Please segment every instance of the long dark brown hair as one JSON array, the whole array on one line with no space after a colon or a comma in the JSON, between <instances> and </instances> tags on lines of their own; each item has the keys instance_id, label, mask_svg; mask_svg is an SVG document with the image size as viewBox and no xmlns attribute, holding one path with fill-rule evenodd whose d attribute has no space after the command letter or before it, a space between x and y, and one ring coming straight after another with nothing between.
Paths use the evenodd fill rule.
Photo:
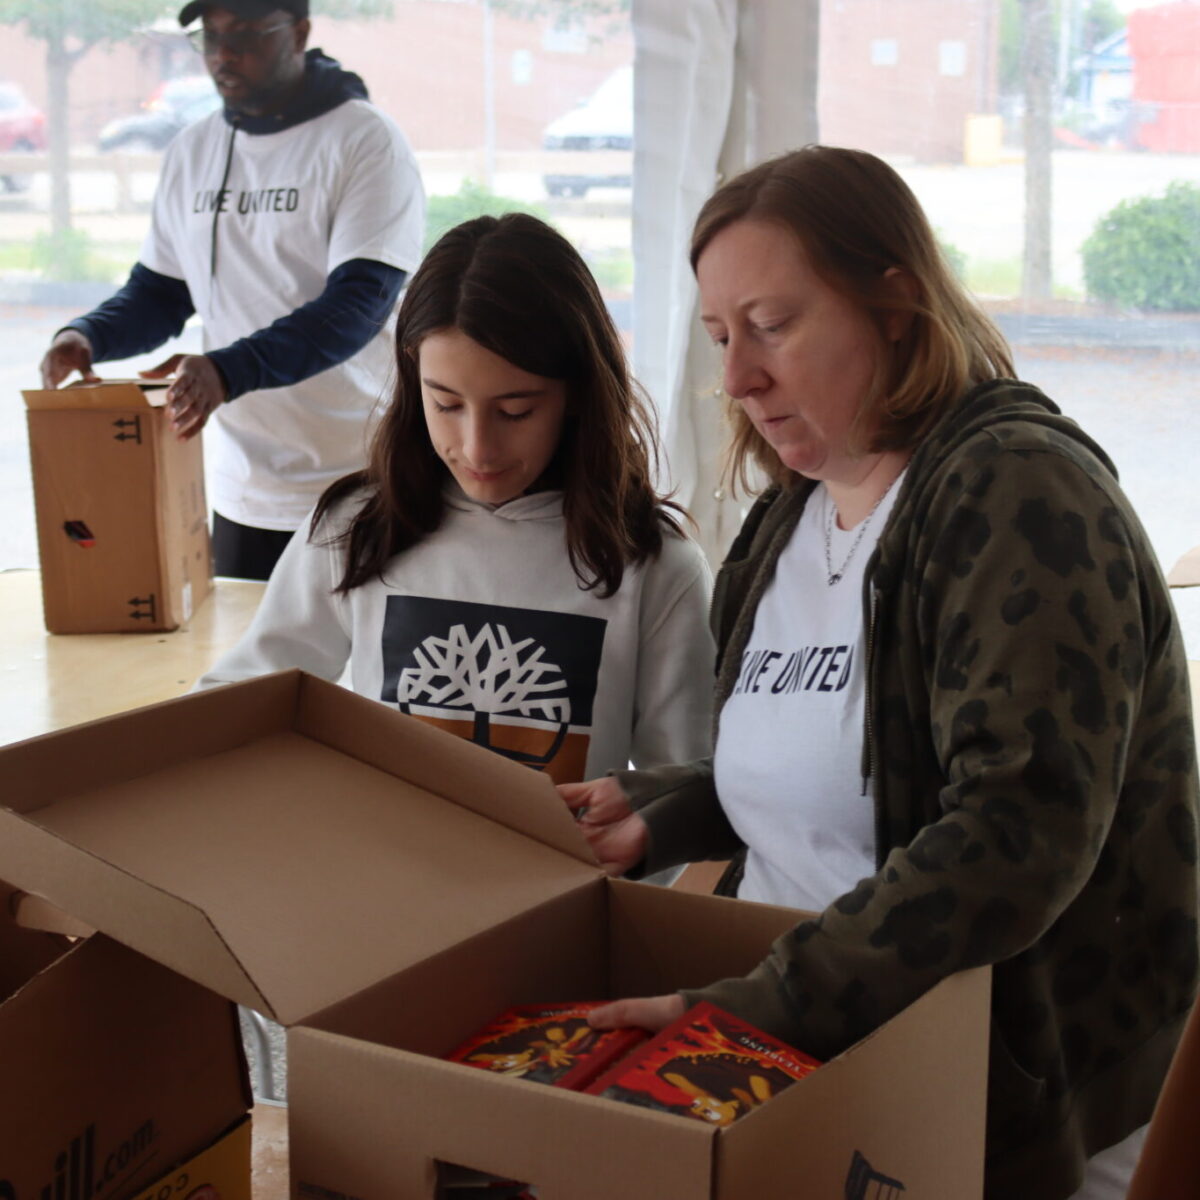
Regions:
<instances>
[{"instance_id":1,"label":"long dark brown hair","mask_svg":"<svg viewBox=\"0 0 1200 1200\"><path fill-rule=\"evenodd\" d=\"M852 444L862 453L914 447L975 382L1016 374L1003 336L970 297L947 264L919 202L899 174L879 158L864 151L811 144L755 166L725 183L703 206L694 226L690 255L693 269L713 238L731 224L742 219L770 222L796 237L822 281L862 307L880 329L887 314L901 311L911 318L904 336L894 344L881 337L879 360L873 384L852 428ZM774 482L787 483L793 476L735 401L728 405L733 431L729 470L735 482L747 487L749 462L754 461ZM889 286L884 273L897 267L916 283L914 296Z\"/></svg>"},{"instance_id":2,"label":"long dark brown hair","mask_svg":"<svg viewBox=\"0 0 1200 1200\"><path fill-rule=\"evenodd\" d=\"M581 586L610 596L620 586L625 568L655 555L661 547L664 527L680 531L669 509L681 510L655 492L650 474L658 453L657 430L647 402L630 376L620 337L590 272L574 247L550 226L527 213L477 217L450 230L433 246L410 282L398 314L395 344L397 376L393 399L374 436L366 468L333 483L320 498L311 523L310 539L333 504L365 487L368 498L335 541L346 546L346 569L336 590L343 593L381 575L388 561L438 529L445 511L444 487L450 474L431 444L424 416L418 366L420 343L433 332L456 330L526 372L566 383L566 410L559 447L536 487L562 487L568 556Z\"/></svg>"}]
</instances>

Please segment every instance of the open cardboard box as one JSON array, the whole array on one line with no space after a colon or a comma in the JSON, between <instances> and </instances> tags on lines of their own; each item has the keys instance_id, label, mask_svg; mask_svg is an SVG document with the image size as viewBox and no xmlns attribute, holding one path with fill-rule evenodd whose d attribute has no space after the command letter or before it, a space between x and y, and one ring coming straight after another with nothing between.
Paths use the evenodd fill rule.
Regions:
<instances>
[{"instance_id":1,"label":"open cardboard box","mask_svg":"<svg viewBox=\"0 0 1200 1200\"><path fill-rule=\"evenodd\" d=\"M187 623L193 611L212 590L212 572L200 437L181 442L171 429L164 410L166 384L125 380L25 391L46 629L54 633L168 631Z\"/></svg>"},{"instance_id":2,"label":"open cardboard box","mask_svg":"<svg viewBox=\"0 0 1200 1200\"><path fill-rule=\"evenodd\" d=\"M0 1093L0 1198L18 1200L55 1196L63 1200L108 1200L132 1195L222 1137L233 1123L246 1124L250 1098L235 1008L226 1000L100 934L73 946L68 940L16 927L7 917L9 890L0 886L0 1056L5 1081ZM249 1152L228 1168L249 1187Z\"/></svg>"},{"instance_id":3,"label":"open cardboard box","mask_svg":"<svg viewBox=\"0 0 1200 1200\"><path fill-rule=\"evenodd\" d=\"M967 1200L981 1195L990 974L975 970L947 980L864 1041L732 1126L719 1130L694 1121L483 1072L438 1058L508 1004L656 993L745 972L798 917L794 910L687 894L605 877L548 779L424 723L295 671L186 697L0 749L7 807L0 810L0 876L187 976L288 1025L292 1196L432 1198L439 1160L536 1183L542 1200L644 1200L877 1194L882 1180L928 1200Z\"/></svg>"}]
</instances>

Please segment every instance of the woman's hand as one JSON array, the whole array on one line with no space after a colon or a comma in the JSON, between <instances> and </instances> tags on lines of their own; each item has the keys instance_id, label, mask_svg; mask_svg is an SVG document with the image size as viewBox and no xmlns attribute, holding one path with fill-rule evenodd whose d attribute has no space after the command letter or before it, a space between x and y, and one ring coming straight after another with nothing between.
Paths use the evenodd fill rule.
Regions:
<instances>
[{"instance_id":1,"label":"woman's hand","mask_svg":"<svg viewBox=\"0 0 1200 1200\"><path fill-rule=\"evenodd\" d=\"M559 793L577 818L581 830L605 871L614 877L623 874L644 858L648 841L648 830L642 818L632 812L629 799L612 776L579 783L558 785Z\"/></svg>"},{"instance_id":2,"label":"woman's hand","mask_svg":"<svg viewBox=\"0 0 1200 1200\"><path fill-rule=\"evenodd\" d=\"M592 1010L588 1016L589 1026L599 1029L608 1029L635 1026L656 1033L683 1015L686 1006L682 996L673 994L651 997L622 999Z\"/></svg>"}]
</instances>

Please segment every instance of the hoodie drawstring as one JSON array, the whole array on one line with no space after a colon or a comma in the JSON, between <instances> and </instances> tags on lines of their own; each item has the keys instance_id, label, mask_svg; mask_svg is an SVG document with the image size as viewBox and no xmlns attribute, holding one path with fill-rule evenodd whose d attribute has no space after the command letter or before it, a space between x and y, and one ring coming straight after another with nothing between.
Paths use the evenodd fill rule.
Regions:
<instances>
[{"instance_id":1,"label":"hoodie drawstring","mask_svg":"<svg viewBox=\"0 0 1200 1200\"><path fill-rule=\"evenodd\" d=\"M230 173L233 154L234 141L237 131L237 125L231 123L226 160L214 207L211 234L210 257L210 281L215 279L217 260L217 234L218 222L222 206L222 199Z\"/></svg>"}]
</instances>

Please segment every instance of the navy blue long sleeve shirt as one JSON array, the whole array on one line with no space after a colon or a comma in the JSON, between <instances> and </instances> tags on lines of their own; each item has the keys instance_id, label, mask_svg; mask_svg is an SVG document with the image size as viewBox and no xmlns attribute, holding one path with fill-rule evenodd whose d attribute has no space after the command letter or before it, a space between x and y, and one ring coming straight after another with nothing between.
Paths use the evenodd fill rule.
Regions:
<instances>
[{"instance_id":1,"label":"navy blue long sleeve shirt","mask_svg":"<svg viewBox=\"0 0 1200 1200\"><path fill-rule=\"evenodd\" d=\"M225 380L230 400L251 391L290 386L348 359L367 344L392 313L407 273L371 259L352 259L332 270L320 295L262 329L207 353ZM95 362L121 359L150 351L180 333L195 309L187 284L136 263L121 290L93 311L67 324L88 338Z\"/></svg>"}]
</instances>

